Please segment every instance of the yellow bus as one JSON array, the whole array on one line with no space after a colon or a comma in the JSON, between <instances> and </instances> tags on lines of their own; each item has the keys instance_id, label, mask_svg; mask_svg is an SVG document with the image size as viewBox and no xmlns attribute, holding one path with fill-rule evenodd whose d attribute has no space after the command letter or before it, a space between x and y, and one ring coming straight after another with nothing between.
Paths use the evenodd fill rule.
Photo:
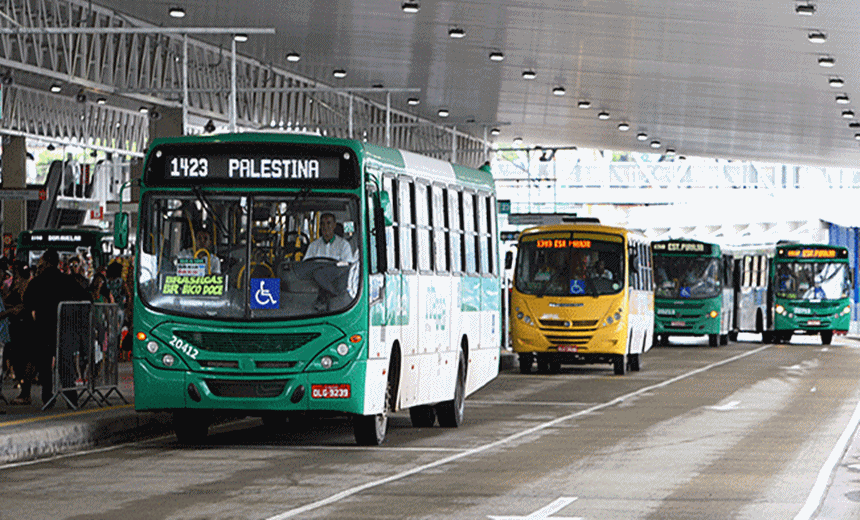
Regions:
<instances>
[{"instance_id":1,"label":"yellow bus","mask_svg":"<svg viewBox=\"0 0 860 520\"><path fill-rule=\"evenodd\" d=\"M521 233L518 241L509 317L512 345L519 358L520 371L527 375L536 361L539 373L558 372L562 364L581 364L604 363L611 364L616 375L623 375L628 370L638 371L641 366L641 357L652 345L654 307L653 298L653 277L650 248L644 237L626 229L601 225L594 218L577 222L528 228ZM512 264L512 255L505 259Z\"/></svg>"}]
</instances>

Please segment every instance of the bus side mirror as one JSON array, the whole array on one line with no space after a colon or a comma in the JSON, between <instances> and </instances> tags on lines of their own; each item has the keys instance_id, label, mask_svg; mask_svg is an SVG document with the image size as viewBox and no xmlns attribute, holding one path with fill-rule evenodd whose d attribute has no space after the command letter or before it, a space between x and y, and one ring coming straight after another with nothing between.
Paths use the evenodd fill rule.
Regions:
<instances>
[{"instance_id":1,"label":"bus side mirror","mask_svg":"<svg viewBox=\"0 0 860 520\"><path fill-rule=\"evenodd\" d=\"M113 229L114 241L114 246L119 249L125 249L128 245L129 223L129 214L127 213L121 212L114 215Z\"/></svg>"},{"instance_id":2,"label":"bus side mirror","mask_svg":"<svg viewBox=\"0 0 860 520\"><path fill-rule=\"evenodd\" d=\"M379 193L379 205L382 210L384 219L385 226L389 226L393 225L394 221L393 214L393 209L391 204L390 197L388 192L383 191Z\"/></svg>"},{"instance_id":3,"label":"bus side mirror","mask_svg":"<svg viewBox=\"0 0 860 520\"><path fill-rule=\"evenodd\" d=\"M509 269L512 267L513 263L513 252L511 251L507 251L505 257L505 269Z\"/></svg>"}]
</instances>

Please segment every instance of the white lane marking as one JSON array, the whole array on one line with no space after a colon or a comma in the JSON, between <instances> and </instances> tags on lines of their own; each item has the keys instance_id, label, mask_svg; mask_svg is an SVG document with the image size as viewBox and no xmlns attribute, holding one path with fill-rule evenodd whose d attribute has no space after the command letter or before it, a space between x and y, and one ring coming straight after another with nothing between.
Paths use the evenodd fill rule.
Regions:
<instances>
[{"instance_id":1,"label":"white lane marking","mask_svg":"<svg viewBox=\"0 0 860 520\"><path fill-rule=\"evenodd\" d=\"M707 408L712 410L721 411L728 411L737 409L741 401L731 401L731 402L721 405L708 406Z\"/></svg>"},{"instance_id":2,"label":"white lane marking","mask_svg":"<svg viewBox=\"0 0 860 520\"><path fill-rule=\"evenodd\" d=\"M550 402L542 401L544 402L526 401L505 401L483 400L475 400L469 399L468 404L493 405L502 405L507 406L511 405L534 406L562 406L566 407L577 406L592 406L599 403L591 402Z\"/></svg>"},{"instance_id":3,"label":"white lane marking","mask_svg":"<svg viewBox=\"0 0 860 520\"><path fill-rule=\"evenodd\" d=\"M557 418L510 435L506 437L439 460L374 481L370 482L344 490L331 496L279 514L268 518L267 520L281 520L293 517L337 502L366 490L399 480L424 471L470 456L480 453L543 430L550 428L568 420L583 416L621 403L626 400L669 385L709 370L735 361L773 347L773 345L765 345L760 347L688 372L656 384L648 386L586 409ZM384 452L387 448L375 448Z\"/></svg>"},{"instance_id":4,"label":"white lane marking","mask_svg":"<svg viewBox=\"0 0 860 520\"><path fill-rule=\"evenodd\" d=\"M795 517L795 520L799 520L810 519L819 507L826 493L829 481L836 466L840 461L844 455L860 421L860 401L857 406L848 424L830 454L824 465L819 472L817 479L804 506Z\"/></svg>"},{"instance_id":5,"label":"white lane marking","mask_svg":"<svg viewBox=\"0 0 860 520\"><path fill-rule=\"evenodd\" d=\"M494 516L488 515L488 518L495 520L543 520L547 519L558 520L581 520L581 517L555 517L550 515L562 509L577 499L577 497L561 497L548 505L527 516Z\"/></svg>"}]
</instances>

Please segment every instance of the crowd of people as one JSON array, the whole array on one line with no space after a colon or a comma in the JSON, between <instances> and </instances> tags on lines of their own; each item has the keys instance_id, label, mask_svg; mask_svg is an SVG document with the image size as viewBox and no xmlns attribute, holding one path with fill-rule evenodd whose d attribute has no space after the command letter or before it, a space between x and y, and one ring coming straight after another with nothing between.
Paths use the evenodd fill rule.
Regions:
<instances>
[{"instance_id":1,"label":"crowd of people","mask_svg":"<svg viewBox=\"0 0 860 520\"><path fill-rule=\"evenodd\" d=\"M49 249L43 253L37 266L32 268L24 262L0 257L0 341L3 353L2 366L4 376L12 380L21 393L10 401L11 405L31 405L31 388L34 384L41 386L41 403L53 405L53 379L57 346L57 309L62 301L90 301L96 303L119 303L124 313L124 328L130 331L131 307L130 290L123 275L124 265L118 258L105 268L88 273L86 261L75 254L65 258L62 263L56 250ZM76 405L77 392L67 392L65 398ZM68 385L68 381L61 381L64 388ZM121 349L128 345L116 345Z\"/></svg>"}]
</instances>

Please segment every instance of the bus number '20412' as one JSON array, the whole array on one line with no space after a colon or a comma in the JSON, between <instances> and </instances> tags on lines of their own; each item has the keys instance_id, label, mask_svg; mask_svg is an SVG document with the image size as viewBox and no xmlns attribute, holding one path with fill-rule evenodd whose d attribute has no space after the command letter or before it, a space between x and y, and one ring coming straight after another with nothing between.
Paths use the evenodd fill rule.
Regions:
<instances>
[{"instance_id":1,"label":"bus number '20412'","mask_svg":"<svg viewBox=\"0 0 860 520\"><path fill-rule=\"evenodd\" d=\"M188 357L192 359L196 359L199 353L198 349L193 347L186 342L176 336L172 336L170 341L170 345L180 351L185 353Z\"/></svg>"}]
</instances>

